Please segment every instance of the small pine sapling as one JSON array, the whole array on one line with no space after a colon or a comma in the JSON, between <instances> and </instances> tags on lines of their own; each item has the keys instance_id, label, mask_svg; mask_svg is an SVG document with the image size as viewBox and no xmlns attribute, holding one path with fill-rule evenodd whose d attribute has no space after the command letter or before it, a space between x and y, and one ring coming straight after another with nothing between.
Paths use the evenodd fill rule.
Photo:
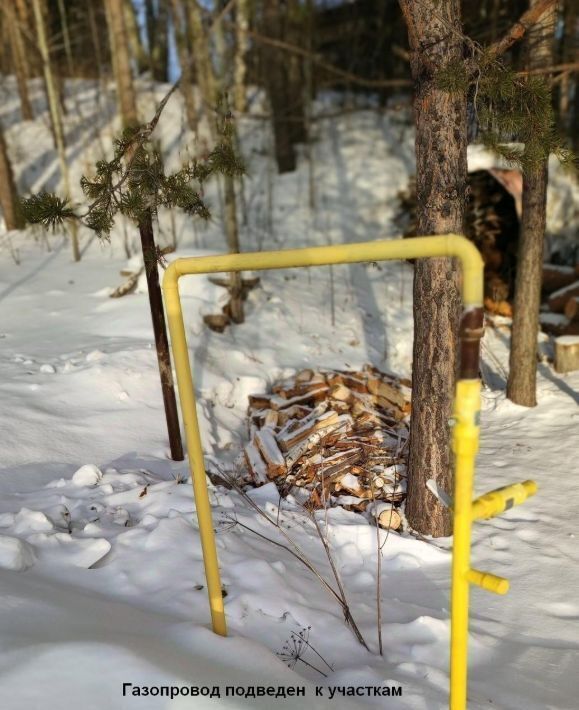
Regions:
<instances>
[{"instance_id":1,"label":"small pine sapling","mask_svg":"<svg viewBox=\"0 0 579 710\"><path fill-rule=\"evenodd\" d=\"M154 236L154 221L160 208L179 209L192 217L210 218L210 212L202 196L202 184L216 173L231 177L242 175L244 166L233 151L231 138L232 132L230 114L220 117L221 132L219 140L213 150L202 160L193 159L186 162L175 172L167 173L159 150L151 140L152 134L169 99L178 87L178 81L160 103L152 120L144 125L127 129L115 140L112 160L98 160L93 175L81 177L81 187L88 203L85 212L78 212L68 200L51 193L43 192L21 200L22 213L27 222L54 229L69 221L82 224L94 232L101 240L110 240L110 234L119 215L129 220L139 229L150 304L171 454L173 460L183 460L184 456L181 439L165 319L157 265L164 265L163 255L156 244Z\"/></svg>"}]
</instances>

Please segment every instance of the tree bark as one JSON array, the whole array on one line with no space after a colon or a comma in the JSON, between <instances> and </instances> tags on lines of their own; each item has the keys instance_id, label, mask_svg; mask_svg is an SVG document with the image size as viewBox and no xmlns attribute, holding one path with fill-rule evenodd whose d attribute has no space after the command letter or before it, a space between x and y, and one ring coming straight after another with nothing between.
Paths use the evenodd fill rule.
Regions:
<instances>
[{"instance_id":1,"label":"tree bark","mask_svg":"<svg viewBox=\"0 0 579 710\"><path fill-rule=\"evenodd\" d=\"M52 126L65 194L70 198L71 194L69 173L65 149L65 142L60 103L55 79L50 60L45 24L40 0L33 0L33 6L39 50L42 58L44 74ZM70 234L74 261L81 261L77 227L75 220L70 222Z\"/></svg>"},{"instance_id":2,"label":"tree bark","mask_svg":"<svg viewBox=\"0 0 579 710\"><path fill-rule=\"evenodd\" d=\"M197 0L189 0L189 22L193 50L199 83L206 110L209 115L209 125L212 137L216 143L220 139L216 106L218 101L219 85L211 59L206 34L203 27L200 7ZM236 197L233 177L225 175L224 179L225 205L224 223L227 243L230 253L240 253ZM242 274L233 272L229 275L230 285L229 289L230 299L228 306L229 316L234 323L241 323L244 319L244 314L242 294Z\"/></svg>"},{"instance_id":3,"label":"tree bark","mask_svg":"<svg viewBox=\"0 0 579 710\"><path fill-rule=\"evenodd\" d=\"M530 168L523 177L522 218L519 242L510 356L510 366L507 387L507 397L517 404L529 407L536 406L537 337L539 326L539 316L546 215L546 206L548 175L548 155L540 165ZM544 14L528 35L528 66L529 70L551 66L553 57L552 44L556 12L552 9ZM541 4L541 0L531 0L531 9Z\"/></svg>"},{"instance_id":4,"label":"tree bark","mask_svg":"<svg viewBox=\"0 0 579 710\"><path fill-rule=\"evenodd\" d=\"M148 64L145 50L142 43L134 6L132 0L124 0L124 5L123 9L124 13L125 24L129 41L130 50L136 62L137 68L137 73L140 74L146 70Z\"/></svg>"},{"instance_id":5,"label":"tree bark","mask_svg":"<svg viewBox=\"0 0 579 710\"><path fill-rule=\"evenodd\" d=\"M183 15L179 0L171 0L170 9L175 34L178 56L181 72L181 80L179 88L183 95L188 126L193 131L197 130L198 119L194 91L192 60L188 47L186 32L184 28L186 24Z\"/></svg>"},{"instance_id":6,"label":"tree bark","mask_svg":"<svg viewBox=\"0 0 579 710\"><path fill-rule=\"evenodd\" d=\"M167 8L164 0L157 0L156 5L154 0L145 0L146 22L146 27L148 40L150 65L153 79L160 82L166 82L168 79L168 21Z\"/></svg>"},{"instance_id":7,"label":"tree bark","mask_svg":"<svg viewBox=\"0 0 579 710\"><path fill-rule=\"evenodd\" d=\"M0 203L3 212L6 230L22 229L24 226L24 221L19 208L19 201L12 170L2 129L0 128Z\"/></svg>"},{"instance_id":8,"label":"tree bark","mask_svg":"<svg viewBox=\"0 0 579 710\"><path fill-rule=\"evenodd\" d=\"M11 53L16 76L21 108L22 120L34 120L33 112L29 97L27 81L29 77L29 72L27 55L23 39L20 19L12 0L4 1L5 18L9 21L11 26L9 30Z\"/></svg>"},{"instance_id":9,"label":"tree bark","mask_svg":"<svg viewBox=\"0 0 579 710\"><path fill-rule=\"evenodd\" d=\"M170 353L157 265L157 253L154 236L152 216L149 211L139 224L139 230L147 280L149 301L153 326L165 413L172 459L181 462L184 458L172 371Z\"/></svg>"},{"instance_id":10,"label":"tree bark","mask_svg":"<svg viewBox=\"0 0 579 710\"><path fill-rule=\"evenodd\" d=\"M106 15L109 26L109 34L111 45L111 52L118 94L119 106L122 120L124 127L130 127L138 124L138 115L130 60L128 35L124 15L123 4L118 0L106 0Z\"/></svg>"},{"instance_id":11,"label":"tree bark","mask_svg":"<svg viewBox=\"0 0 579 710\"><path fill-rule=\"evenodd\" d=\"M266 45L261 51L261 65L263 77L273 117L273 122L276 162L280 173L292 172L296 167L295 144L304 141L306 136L303 99L303 83L301 75L301 60L294 54L288 55L276 49L268 49ZM291 0L280 3L276 0L264 0L263 9L264 34L270 39L291 42L296 39L297 8Z\"/></svg>"},{"instance_id":12,"label":"tree bark","mask_svg":"<svg viewBox=\"0 0 579 710\"><path fill-rule=\"evenodd\" d=\"M426 487L428 479L434 479L441 488L450 494L453 489L452 463L449 427L457 366L457 342L460 307L457 269L452 259L424 259L416 261L414 279L414 337L409 471L406 515L411 526L419 532L437 537L452 534L451 514ZM411 51L411 66L415 86L414 109L416 128L417 214L418 234L426 235L463 232L467 171L466 148L466 95L462 92L453 94L438 88L435 74L449 62L462 60L463 50L459 0L399 0L407 25Z\"/></svg>"},{"instance_id":13,"label":"tree bark","mask_svg":"<svg viewBox=\"0 0 579 710\"><path fill-rule=\"evenodd\" d=\"M234 107L237 112L244 113L247 107L246 88L245 80L247 71L246 62L246 56L249 46L248 38L249 18L249 0L238 0L236 7L236 47L234 61Z\"/></svg>"}]
</instances>

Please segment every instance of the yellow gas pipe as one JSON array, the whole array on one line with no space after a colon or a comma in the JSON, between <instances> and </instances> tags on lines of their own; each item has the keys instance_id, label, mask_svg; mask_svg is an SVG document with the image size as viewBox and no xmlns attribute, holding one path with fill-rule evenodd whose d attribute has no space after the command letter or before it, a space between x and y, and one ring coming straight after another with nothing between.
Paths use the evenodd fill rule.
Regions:
<instances>
[{"instance_id":1,"label":"yellow gas pipe","mask_svg":"<svg viewBox=\"0 0 579 710\"><path fill-rule=\"evenodd\" d=\"M483 263L477 248L463 236L446 235L276 251L208 256L176 259L166 270L163 281L166 309L188 451L207 582L213 629L217 634L226 635L226 625L216 546L188 351L178 286L179 279L182 275L264 270L416 258L457 257L462 265L462 294L464 313L461 328L461 372L456 391L454 417L453 448L455 453L454 536L451 604L451 710L466 709L467 672L468 606L469 582L502 594L508 590L508 582L496 576L470 569L470 539L472 518L490 517L533 494L533 482L527 482L492 492L472 503L474 463L478 448L480 404L480 383L478 375L478 349L482 331Z\"/></svg>"}]
</instances>

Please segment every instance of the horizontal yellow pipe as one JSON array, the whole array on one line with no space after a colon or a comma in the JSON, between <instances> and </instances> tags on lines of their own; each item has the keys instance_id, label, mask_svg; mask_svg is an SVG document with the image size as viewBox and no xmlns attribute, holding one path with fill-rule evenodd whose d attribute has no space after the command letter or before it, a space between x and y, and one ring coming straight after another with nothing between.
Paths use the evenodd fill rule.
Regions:
<instances>
[{"instance_id":1,"label":"horizontal yellow pipe","mask_svg":"<svg viewBox=\"0 0 579 710\"><path fill-rule=\"evenodd\" d=\"M475 569L470 569L467 573L466 577L469 582L478 586L488 591L501 595L503 595L507 593L509 589L509 581L504 578L487 572L483 572Z\"/></svg>"},{"instance_id":2,"label":"horizontal yellow pipe","mask_svg":"<svg viewBox=\"0 0 579 710\"><path fill-rule=\"evenodd\" d=\"M387 240L275 251L241 253L182 258L172 262L166 270L163 281L163 288L166 294L168 289L175 288L179 277L186 274L252 271L390 260L435 257L455 257L460 260L462 268L462 299L465 308L483 306L483 263L481 255L472 242L459 235L450 234L442 236Z\"/></svg>"},{"instance_id":3,"label":"horizontal yellow pipe","mask_svg":"<svg viewBox=\"0 0 579 710\"><path fill-rule=\"evenodd\" d=\"M516 505L522 504L530 497L536 494L538 487L535 481L529 480L520 483L516 483L497 489L491 491L474 500L472 504L472 515L473 519L488 519L495 516Z\"/></svg>"}]
</instances>

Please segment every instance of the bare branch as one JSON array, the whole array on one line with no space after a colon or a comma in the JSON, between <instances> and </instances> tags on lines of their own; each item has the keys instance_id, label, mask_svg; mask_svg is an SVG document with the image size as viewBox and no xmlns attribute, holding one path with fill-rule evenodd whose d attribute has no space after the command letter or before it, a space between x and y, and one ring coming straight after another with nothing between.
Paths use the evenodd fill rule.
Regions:
<instances>
[{"instance_id":1,"label":"bare branch","mask_svg":"<svg viewBox=\"0 0 579 710\"><path fill-rule=\"evenodd\" d=\"M522 39L529 29L539 21L547 11L551 9L557 4L557 0L540 0L523 14L519 19L503 37L488 48L491 58L496 59L507 51L513 44Z\"/></svg>"}]
</instances>

